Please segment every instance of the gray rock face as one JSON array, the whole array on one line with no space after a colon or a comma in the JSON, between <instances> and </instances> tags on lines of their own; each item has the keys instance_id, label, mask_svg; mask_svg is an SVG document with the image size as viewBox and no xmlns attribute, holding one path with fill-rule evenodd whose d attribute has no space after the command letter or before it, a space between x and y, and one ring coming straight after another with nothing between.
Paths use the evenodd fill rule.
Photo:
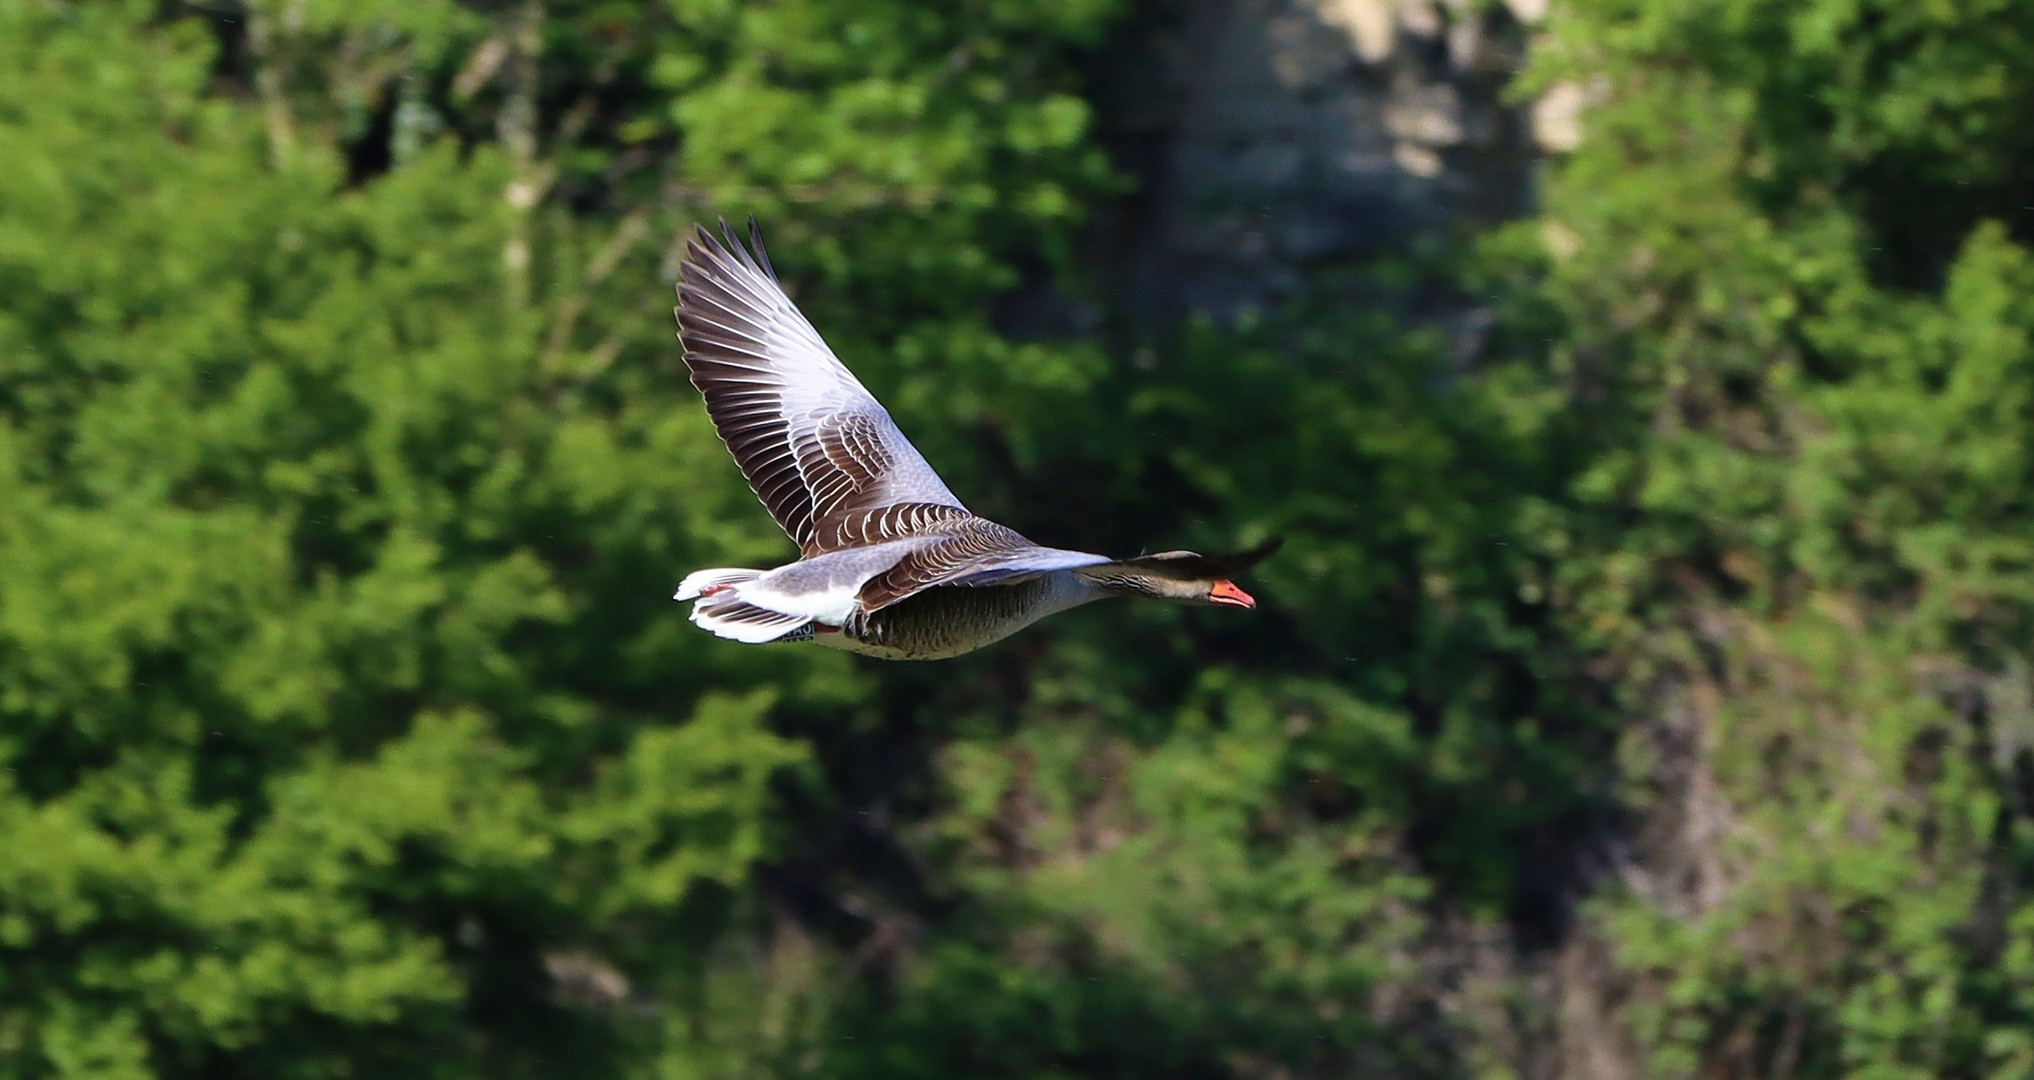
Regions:
<instances>
[{"instance_id":1,"label":"gray rock face","mask_svg":"<svg viewBox=\"0 0 2034 1080\"><path fill-rule=\"evenodd\" d=\"M1386 252L1418 233L1512 217L1530 208L1535 167L1544 151L1533 130L1541 112L1559 121L1564 109L1514 108L1499 99L1523 60L1531 22L1543 15L1544 0L1489 5L1473 0L1179 0L1135 28L1101 80L1104 128L1140 184L1115 225L1116 250L1131 264L1128 300L1142 318L1161 323L1194 312L1231 320L1291 295L1311 273Z\"/></svg>"}]
</instances>

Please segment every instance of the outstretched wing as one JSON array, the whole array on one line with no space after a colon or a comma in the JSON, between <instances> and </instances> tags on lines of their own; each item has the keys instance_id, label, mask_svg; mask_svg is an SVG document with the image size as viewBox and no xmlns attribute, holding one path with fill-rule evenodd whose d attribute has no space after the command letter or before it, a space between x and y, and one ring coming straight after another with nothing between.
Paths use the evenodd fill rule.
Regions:
<instances>
[{"instance_id":1,"label":"outstretched wing","mask_svg":"<svg viewBox=\"0 0 2034 1080\"><path fill-rule=\"evenodd\" d=\"M1111 561L1107 557L1082 552L1036 546L1006 527L978 517L960 523L942 538L906 554L890 569L867 580L857 596L863 612L874 612L930 588L945 585L989 586L1011 584L1056 570L1099 565Z\"/></svg>"},{"instance_id":2,"label":"outstretched wing","mask_svg":"<svg viewBox=\"0 0 2034 1080\"><path fill-rule=\"evenodd\" d=\"M1179 580L1209 581L1240 576L1268 558L1282 546L1283 538L1274 536L1253 548L1238 552L1204 555L1188 551L1171 551L1111 561L1110 568L1118 567L1149 576Z\"/></svg>"},{"instance_id":3,"label":"outstretched wing","mask_svg":"<svg viewBox=\"0 0 2034 1080\"><path fill-rule=\"evenodd\" d=\"M826 527L830 519L905 503L961 509L961 504L894 424L886 411L834 355L778 283L752 219L749 251L722 225L722 238L699 227L688 243L674 312L691 380L705 397L708 413L754 492L807 557L841 545L840 529Z\"/></svg>"}]
</instances>

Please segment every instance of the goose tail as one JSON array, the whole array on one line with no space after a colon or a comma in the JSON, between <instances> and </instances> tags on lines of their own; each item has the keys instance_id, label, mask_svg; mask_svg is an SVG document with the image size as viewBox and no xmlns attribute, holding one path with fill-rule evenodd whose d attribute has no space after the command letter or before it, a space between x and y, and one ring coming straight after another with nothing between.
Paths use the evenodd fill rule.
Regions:
<instances>
[{"instance_id":1,"label":"goose tail","mask_svg":"<svg viewBox=\"0 0 2034 1080\"><path fill-rule=\"evenodd\" d=\"M807 640L813 635L810 616L775 611L748 601L742 595L742 586L760 577L764 571L739 568L716 568L693 572L683 580L673 598L678 601L695 600L690 619L693 623L721 638L755 644L785 640Z\"/></svg>"},{"instance_id":2,"label":"goose tail","mask_svg":"<svg viewBox=\"0 0 2034 1080\"><path fill-rule=\"evenodd\" d=\"M676 601L696 600L706 594L753 580L762 575L763 571L741 568L714 568L693 572L683 579L672 599Z\"/></svg>"}]
</instances>

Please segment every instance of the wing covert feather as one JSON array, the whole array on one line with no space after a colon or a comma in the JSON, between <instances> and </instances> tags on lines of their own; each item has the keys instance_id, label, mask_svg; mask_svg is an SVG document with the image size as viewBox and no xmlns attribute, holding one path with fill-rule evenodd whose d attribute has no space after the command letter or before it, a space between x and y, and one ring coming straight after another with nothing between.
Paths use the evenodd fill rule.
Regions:
<instances>
[{"instance_id":1,"label":"wing covert feather","mask_svg":"<svg viewBox=\"0 0 2034 1080\"><path fill-rule=\"evenodd\" d=\"M723 221L721 238L700 227L688 241L674 312L691 381L701 391L717 431L759 499L807 556L831 550L842 530L827 527L830 520L906 502L965 510L895 425L884 408L841 363L781 288L752 220L749 248L739 243Z\"/></svg>"},{"instance_id":2,"label":"wing covert feather","mask_svg":"<svg viewBox=\"0 0 2034 1080\"><path fill-rule=\"evenodd\" d=\"M863 612L874 612L930 588L946 585L988 586L1010 584L1055 570L1104 564L1111 560L1101 555L1036 546L1014 531L980 517L970 517L937 541L905 555L892 568L869 579L857 596Z\"/></svg>"}]
</instances>

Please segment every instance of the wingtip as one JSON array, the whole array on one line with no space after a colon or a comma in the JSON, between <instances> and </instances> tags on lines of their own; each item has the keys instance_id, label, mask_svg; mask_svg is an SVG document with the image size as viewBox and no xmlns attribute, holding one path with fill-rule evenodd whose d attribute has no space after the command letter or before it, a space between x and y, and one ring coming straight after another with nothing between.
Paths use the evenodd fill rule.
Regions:
<instances>
[{"instance_id":1,"label":"wingtip","mask_svg":"<svg viewBox=\"0 0 2034 1080\"><path fill-rule=\"evenodd\" d=\"M1268 559L1283 546L1284 538L1280 535L1273 535L1256 546L1234 554L1222 557L1232 570L1232 574L1240 574L1256 567Z\"/></svg>"},{"instance_id":2,"label":"wingtip","mask_svg":"<svg viewBox=\"0 0 2034 1080\"><path fill-rule=\"evenodd\" d=\"M704 223L694 222L690 236L686 238L685 269L703 264L732 263L737 267L762 274L775 281L777 276L764 248L759 219L752 213L747 216L748 240L745 244L724 216L715 217L718 232ZM680 278L682 284L684 272L682 268Z\"/></svg>"},{"instance_id":3,"label":"wingtip","mask_svg":"<svg viewBox=\"0 0 2034 1080\"><path fill-rule=\"evenodd\" d=\"M766 252L758 218L752 212L748 217L749 243L755 259L765 273L774 280L777 276Z\"/></svg>"}]
</instances>

